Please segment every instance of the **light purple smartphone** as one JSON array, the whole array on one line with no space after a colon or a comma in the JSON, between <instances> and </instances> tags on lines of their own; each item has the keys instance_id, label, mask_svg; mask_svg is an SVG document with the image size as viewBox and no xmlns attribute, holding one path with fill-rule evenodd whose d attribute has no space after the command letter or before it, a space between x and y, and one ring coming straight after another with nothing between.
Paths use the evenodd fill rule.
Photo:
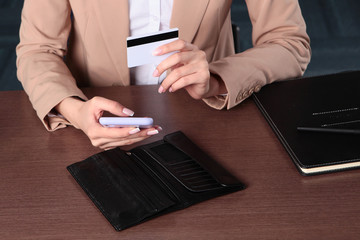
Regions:
<instances>
[{"instance_id":1,"label":"light purple smartphone","mask_svg":"<svg viewBox=\"0 0 360 240\"><path fill-rule=\"evenodd\" d=\"M145 128L149 128L153 126L153 119L148 117L102 117L99 119L99 123L104 126L109 127L134 127Z\"/></svg>"}]
</instances>

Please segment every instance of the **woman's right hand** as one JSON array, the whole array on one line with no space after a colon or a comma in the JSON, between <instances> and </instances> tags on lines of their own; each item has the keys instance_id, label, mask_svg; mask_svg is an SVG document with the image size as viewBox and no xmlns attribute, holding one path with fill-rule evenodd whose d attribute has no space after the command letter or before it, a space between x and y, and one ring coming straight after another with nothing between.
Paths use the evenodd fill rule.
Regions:
<instances>
[{"instance_id":1,"label":"woman's right hand","mask_svg":"<svg viewBox=\"0 0 360 240\"><path fill-rule=\"evenodd\" d=\"M118 102L101 97L95 97L85 102L84 102L76 98L70 97L65 99L56 106L56 110L61 114L75 127L82 130L89 138L93 146L106 150L120 146L133 144L133 143L138 142L158 133L161 129L161 127L155 126L152 128L144 129L140 130L139 128L130 127L122 128L112 128L104 127L99 123L99 119L105 110L117 116L131 116L135 113L133 111L123 106Z\"/></svg>"}]
</instances>

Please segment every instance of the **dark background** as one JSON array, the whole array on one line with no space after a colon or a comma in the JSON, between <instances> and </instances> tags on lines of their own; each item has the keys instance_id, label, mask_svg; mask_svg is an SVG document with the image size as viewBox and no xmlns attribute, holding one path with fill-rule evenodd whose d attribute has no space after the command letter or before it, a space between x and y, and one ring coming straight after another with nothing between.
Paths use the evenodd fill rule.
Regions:
<instances>
[{"instance_id":1,"label":"dark background","mask_svg":"<svg viewBox=\"0 0 360 240\"><path fill-rule=\"evenodd\" d=\"M312 59L304 76L311 76L351 70L360 70L360 0L299 0L311 40L312 54ZM9 90L17 90L22 89L20 82L16 79L16 67L15 63L16 59L15 48L19 41L18 32L20 24L20 18L23 0L0 0L0 91ZM232 18L234 23L240 27L240 49L244 50L251 47L251 26L244 0L234 0L232 8Z\"/></svg>"}]
</instances>

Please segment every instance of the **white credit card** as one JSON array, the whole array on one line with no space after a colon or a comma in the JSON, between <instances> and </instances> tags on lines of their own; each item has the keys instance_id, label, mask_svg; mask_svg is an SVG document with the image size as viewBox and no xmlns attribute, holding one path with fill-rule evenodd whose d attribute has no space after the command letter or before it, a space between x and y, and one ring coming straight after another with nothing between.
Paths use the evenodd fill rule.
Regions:
<instances>
[{"instance_id":1,"label":"white credit card","mask_svg":"<svg viewBox=\"0 0 360 240\"><path fill-rule=\"evenodd\" d=\"M178 28L174 28L168 30L156 32L144 35L132 36L127 38L127 60L129 68L147 64L151 63L157 65L162 61L171 55L176 52L169 53L159 56L154 56L153 53L156 48L167 43L169 43L178 39Z\"/></svg>"}]
</instances>

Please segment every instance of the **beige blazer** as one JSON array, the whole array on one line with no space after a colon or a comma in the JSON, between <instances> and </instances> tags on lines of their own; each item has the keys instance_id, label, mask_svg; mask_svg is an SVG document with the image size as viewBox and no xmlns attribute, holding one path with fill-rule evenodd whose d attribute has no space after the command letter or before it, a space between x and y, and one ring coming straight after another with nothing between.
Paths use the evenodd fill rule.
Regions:
<instances>
[{"instance_id":1,"label":"beige blazer","mask_svg":"<svg viewBox=\"0 0 360 240\"><path fill-rule=\"evenodd\" d=\"M66 97L76 96L87 99L78 87L85 86L98 86L129 85L130 82L126 59L126 38L129 34L128 0L25 0L22 15L20 31L20 42L16 49L17 57L18 77L27 93L34 108L48 130L54 130L68 124L66 120L48 115L54 107ZM234 54L234 50L230 14L231 0L174 0L172 15L170 26L179 28L179 37L196 45L206 53L211 73L216 74L224 81L228 91L227 97L213 97L203 100L209 105L218 109L234 107L263 86L272 82L302 75L306 68L311 54L306 27L297 0L250 0L246 1L253 28L253 48L239 54ZM71 10L73 14L73 22L71 16Z\"/></svg>"}]
</instances>

